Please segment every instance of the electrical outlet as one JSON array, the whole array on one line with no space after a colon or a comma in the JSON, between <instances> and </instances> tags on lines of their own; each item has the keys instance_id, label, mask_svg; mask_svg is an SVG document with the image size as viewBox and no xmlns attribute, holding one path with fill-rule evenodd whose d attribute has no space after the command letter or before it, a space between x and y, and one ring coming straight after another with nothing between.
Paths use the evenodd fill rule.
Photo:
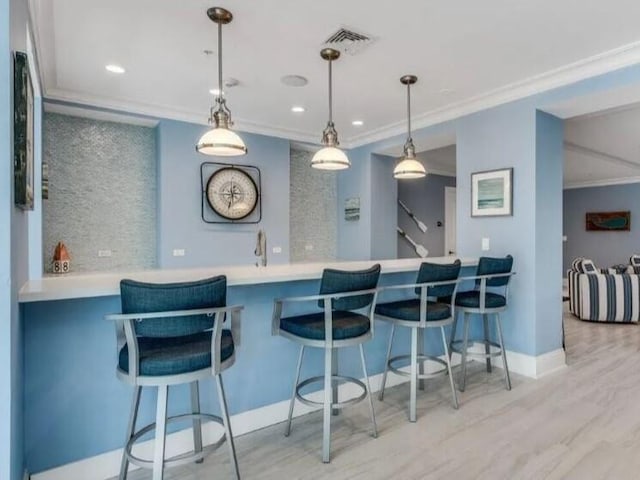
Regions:
<instances>
[{"instance_id":1,"label":"electrical outlet","mask_svg":"<svg viewBox=\"0 0 640 480\"><path fill-rule=\"evenodd\" d=\"M99 258L110 257L112 256L112 251L110 250L98 250L98 256Z\"/></svg>"},{"instance_id":2,"label":"electrical outlet","mask_svg":"<svg viewBox=\"0 0 640 480\"><path fill-rule=\"evenodd\" d=\"M277 246L272 248L272 253L277 254L283 253L282 252L282 248L279 246Z\"/></svg>"},{"instance_id":3,"label":"electrical outlet","mask_svg":"<svg viewBox=\"0 0 640 480\"><path fill-rule=\"evenodd\" d=\"M311 244L307 244L306 246L305 244L305 250L308 251L312 251L314 248L315 247Z\"/></svg>"},{"instance_id":4,"label":"electrical outlet","mask_svg":"<svg viewBox=\"0 0 640 480\"><path fill-rule=\"evenodd\" d=\"M183 249L174 249L173 252L173 256L176 257L181 257L185 256L185 250Z\"/></svg>"},{"instance_id":5,"label":"electrical outlet","mask_svg":"<svg viewBox=\"0 0 640 480\"><path fill-rule=\"evenodd\" d=\"M488 238L482 238L482 243L481 247L483 251L487 251L490 250L490 239Z\"/></svg>"}]
</instances>

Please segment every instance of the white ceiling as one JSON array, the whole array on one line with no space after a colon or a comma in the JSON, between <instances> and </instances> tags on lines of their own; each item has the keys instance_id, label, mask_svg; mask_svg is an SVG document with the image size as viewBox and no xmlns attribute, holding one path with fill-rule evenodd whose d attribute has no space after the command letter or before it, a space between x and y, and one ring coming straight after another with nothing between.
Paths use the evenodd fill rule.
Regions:
<instances>
[{"instance_id":1,"label":"white ceiling","mask_svg":"<svg viewBox=\"0 0 640 480\"><path fill-rule=\"evenodd\" d=\"M335 120L344 145L352 146L404 131L405 91L397 79L408 72L420 76L412 93L414 118L418 126L556 85L561 73L564 83L613 67L607 56L624 50L627 62L640 60L639 2L635 0L457 0L402 0L383 5L369 0L286 0L262 1L238 0L221 2L235 14L234 22L224 28L224 74L241 80L241 85L228 91L228 101L239 129L283 136L302 141L318 141L327 118L326 65L318 55L322 42L342 25L373 36L377 41L358 55L344 55L335 66ZM214 59L203 56L203 49L215 49L215 27L205 15L206 9L216 3L211 0L31 0L46 97L183 120L206 122L211 97L207 90L215 86L216 70ZM285 74L302 74L310 80L303 89L283 86L278 79ZM121 77L105 72L107 62L123 65L128 71ZM307 111L299 116L289 112L293 104L305 105ZM363 128L350 125L353 119L365 120Z\"/></svg>"},{"instance_id":2,"label":"white ceiling","mask_svg":"<svg viewBox=\"0 0 640 480\"><path fill-rule=\"evenodd\" d=\"M640 105L638 104L614 110L565 120L565 186L572 187L606 184L640 182Z\"/></svg>"}]
</instances>

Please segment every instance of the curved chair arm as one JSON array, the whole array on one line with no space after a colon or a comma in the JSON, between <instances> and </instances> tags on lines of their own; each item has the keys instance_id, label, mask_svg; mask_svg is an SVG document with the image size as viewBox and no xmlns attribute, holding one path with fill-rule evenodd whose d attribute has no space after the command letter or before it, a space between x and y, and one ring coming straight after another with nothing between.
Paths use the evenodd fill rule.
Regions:
<instances>
[{"instance_id":1,"label":"curved chair arm","mask_svg":"<svg viewBox=\"0 0 640 480\"><path fill-rule=\"evenodd\" d=\"M381 292L386 290L409 289L420 289L420 313L419 322L421 326L426 325L428 302L429 297L428 294L428 288L433 287L452 285L455 285L451 297L451 315L455 317L455 300L457 293L458 287L462 279L463 278L456 278L458 279L440 281L398 285L394 285L386 287L382 287L379 289Z\"/></svg>"},{"instance_id":2,"label":"curved chair arm","mask_svg":"<svg viewBox=\"0 0 640 480\"><path fill-rule=\"evenodd\" d=\"M371 324L371 328L373 328L373 315L375 307L378 288L364 290L326 294L283 298L278 298L274 300L274 305L272 317L272 335L277 335L279 331L279 326L282 315L282 311L284 303L295 303L317 301L321 300L324 302L325 322L325 339L328 343L332 338L332 329L331 325L333 300L348 297L364 295L373 295L369 316Z\"/></svg>"},{"instance_id":3,"label":"curved chair arm","mask_svg":"<svg viewBox=\"0 0 640 480\"><path fill-rule=\"evenodd\" d=\"M149 319L155 319L173 317L181 317L199 315L206 315L214 318L214 327L212 333L212 367L219 366L219 355L215 355L215 351L219 351L223 324L225 322L227 312L231 317L231 329L234 342L240 345L240 313L244 307L239 305L221 307L173 311L126 314L105 314L105 320L116 321L116 333L118 345L118 352L126 342L129 352L129 375L137 378L139 371L139 349L133 321L143 321Z\"/></svg>"},{"instance_id":4,"label":"curved chair arm","mask_svg":"<svg viewBox=\"0 0 640 480\"><path fill-rule=\"evenodd\" d=\"M480 301L479 306L480 310L485 310L486 305L485 304L486 300L487 282L488 279L498 278L505 277L510 277L516 275L516 272L508 272L506 273L481 275L477 276L463 277L459 279L461 281L480 280ZM504 284L505 290L504 294L506 299L508 292L508 283Z\"/></svg>"}]
</instances>

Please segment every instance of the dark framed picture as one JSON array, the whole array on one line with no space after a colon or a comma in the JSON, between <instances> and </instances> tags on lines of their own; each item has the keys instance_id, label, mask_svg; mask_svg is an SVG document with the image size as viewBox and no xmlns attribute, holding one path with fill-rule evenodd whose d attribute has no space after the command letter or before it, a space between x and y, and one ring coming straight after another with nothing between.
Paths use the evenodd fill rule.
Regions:
<instances>
[{"instance_id":1,"label":"dark framed picture","mask_svg":"<svg viewBox=\"0 0 640 480\"><path fill-rule=\"evenodd\" d=\"M14 58L14 201L15 205L25 210L33 210L34 205L34 95L32 82L30 76L27 55L22 52L16 52Z\"/></svg>"},{"instance_id":2,"label":"dark framed picture","mask_svg":"<svg viewBox=\"0 0 640 480\"><path fill-rule=\"evenodd\" d=\"M477 172L471 174L471 217L497 216L509 216L513 214L513 168L505 168L496 170Z\"/></svg>"},{"instance_id":3,"label":"dark framed picture","mask_svg":"<svg viewBox=\"0 0 640 480\"><path fill-rule=\"evenodd\" d=\"M586 213L586 231L630 231L630 211L615 211L613 212L590 212Z\"/></svg>"}]
</instances>

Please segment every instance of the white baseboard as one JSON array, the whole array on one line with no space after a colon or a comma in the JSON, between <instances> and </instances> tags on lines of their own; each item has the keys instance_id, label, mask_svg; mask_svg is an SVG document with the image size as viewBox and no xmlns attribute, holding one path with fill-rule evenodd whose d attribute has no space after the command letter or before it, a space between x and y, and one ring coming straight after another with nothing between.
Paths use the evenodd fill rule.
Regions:
<instances>
[{"instance_id":1,"label":"white baseboard","mask_svg":"<svg viewBox=\"0 0 640 480\"><path fill-rule=\"evenodd\" d=\"M31 480L84 480L88 478L99 480L105 480L118 475L123 449L118 449L31 475ZM288 415L289 399L240 413L232 416L231 421L234 436L238 436L285 421ZM507 359L511 372L533 378L539 378L566 366L564 349L559 349L536 357L515 352L507 351ZM192 430L187 429L167 435L166 453L168 457L191 451L193 447ZM203 442L208 445L220 436L221 430L219 425L209 422L203 426ZM138 444L134 450L137 456L152 458L154 442L150 440ZM357 386L350 384L340 385L340 398L359 395L360 391ZM389 373L387 380L387 387L391 387L407 382L409 378ZM318 409L296 402L294 417L302 416ZM382 374L377 374L369 377L372 392L380 391ZM308 396L313 400L321 401L323 392L319 391ZM460 356L454 353L451 364L456 365L460 364ZM497 367L502 367L501 358L493 358L493 364ZM407 371L408 367L401 369Z\"/></svg>"}]
</instances>

